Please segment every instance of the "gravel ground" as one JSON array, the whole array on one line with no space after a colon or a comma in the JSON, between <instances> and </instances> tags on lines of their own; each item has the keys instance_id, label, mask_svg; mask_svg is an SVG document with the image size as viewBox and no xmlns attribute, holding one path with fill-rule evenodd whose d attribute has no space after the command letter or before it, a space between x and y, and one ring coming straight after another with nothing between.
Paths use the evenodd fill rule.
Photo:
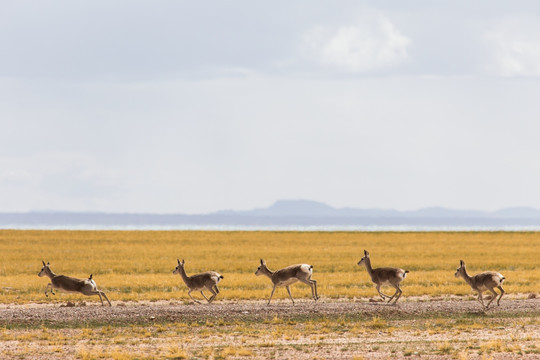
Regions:
<instances>
[{"instance_id":1,"label":"gravel ground","mask_svg":"<svg viewBox=\"0 0 540 360\"><path fill-rule=\"evenodd\" d=\"M436 328L437 318L470 317L481 320L484 315L478 302L464 299L409 299L392 306L363 299L355 301L338 301L324 299L318 302L299 300L295 306L286 300L274 301L270 307L263 301L218 302L211 304L187 304L176 302L141 302L135 303L113 302L112 308L94 302L65 305L59 303L14 305L0 304L0 325L9 328L3 332L6 339L0 342L0 359L60 360L102 358L134 359L151 358L192 359L336 359L435 359L440 360L461 359L539 359L538 324L531 320L540 316L540 299L503 299L500 306L494 306L485 313L487 323L497 325L464 328L460 330L451 328ZM348 332L331 331L315 328L304 334L278 333L283 326L273 325L275 318L292 320L289 329L293 329L304 321L322 319L321 323L338 327L342 317L350 317ZM154 334L165 323L171 324L172 333ZM248 350L246 354L234 353L226 355L224 351L229 347ZM190 329L189 333L174 333L177 322ZM376 321L375 316L386 320L389 324L378 327L369 324ZM95 336L83 336L87 324ZM416 326L418 322L431 323L432 327ZM508 326L502 326L499 318L508 319ZM197 321L198 325L192 328L184 324ZM233 325L219 326L219 319ZM116 334L128 334L127 338L115 338ZM360 324L360 331L354 332L355 323ZM250 329L251 333L234 329ZM106 325L119 325L115 329ZM181 349L180 354L175 354L177 348ZM207 327L206 322L213 324Z\"/></svg>"},{"instance_id":2,"label":"gravel ground","mask_svg":"<svg viewBox=\"0 0 540 360\"><path fill-rule=\"evenodd\" d=\"M218 302L210 304L182 304L171 302L150 302L132 303L114 302L112 307L89 303L69 304L74 306L42 304L12 305L0 305L0 325L34 325L48 323L65 324L87 322L114 324L137 324L153 322L176 322L218 319L231 320L254 321L276 317L309 317L363 315L367 317L378 316L388 318L401 318L430 317L436 315L449 316L463 314L482 314L481 307L477 301L443 301L439 300L425 301L403 301L394 306L373 302L347 302L325 301L314 302L305 300L297 302L294 306L289 302L277 301L268 306L263 302L246 301L234 303ZM524 300L502 300L500 306L491 306L485 314L491 316L540 316L540 298Z\"/></svg>"}]
</instances>

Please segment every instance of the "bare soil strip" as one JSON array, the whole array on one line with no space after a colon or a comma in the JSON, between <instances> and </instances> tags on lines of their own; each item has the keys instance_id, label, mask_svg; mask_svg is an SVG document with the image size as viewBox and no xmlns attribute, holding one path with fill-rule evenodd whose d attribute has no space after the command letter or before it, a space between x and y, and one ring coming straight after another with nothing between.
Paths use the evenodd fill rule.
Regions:
<instances>
[{"instance_id":1,"label":"bare soil strip","mask_svg":"<svg viewBox=\"0 0 540 360\"><path fill-rule=\"evenodd\" d=\"M5 305L0 308L0 326L36 326L40 325L65 326L83 326L91 324L124 325L164 322L209 321L215 320L236 321L259 321L276 317L283 318L304 319L330 317L347 317L370 318L377 316L388 319L405 319L460 316L501 317L540 317L540 299L516 300L502 300L500 306L491 306L485 314L477 301L435 301L417 302L403 301L392 307L382 303L360 302L300 301L295 305L282 301L277 301L269 306L262 302L245 301L234 303L193 304L159 303L146 302L142 303L130 303L114 302L112 307L99 305L95 303L70 307L58 305L42 305L38 304L20 305Z\"/></svg>"}]
</instances>

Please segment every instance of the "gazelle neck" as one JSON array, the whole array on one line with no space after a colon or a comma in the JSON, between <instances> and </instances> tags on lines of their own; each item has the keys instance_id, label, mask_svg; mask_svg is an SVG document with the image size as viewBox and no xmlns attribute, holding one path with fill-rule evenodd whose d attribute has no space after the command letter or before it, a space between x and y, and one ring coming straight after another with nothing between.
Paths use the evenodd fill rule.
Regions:
<instances>
[{"instance_id":1,"label":"gazelle neck","mask_svg":"<svg viewBox=\"0 0 540 360\"><path fill-rule=\"evenodd\" d=\"M180 266L179 269L179 273L182 278L183 279L185 283L187 283L189 279L185 271L183 266Z\"/></svg>"},{"instance_id":2,"label":"gazelle neck","mask_svg":"<svg viewBox=\"0 0 540 360\"><path fill-rule=\"evenodd\" d=\"M49 277L51 279L57 275L48 267L45 267L44 270L45 275Z\"/></svg>"},{"instance_id":3,"label":"gazelle neck","mask_svg":"<svg viewBox=\"0 0 540 360\"><path fill-rule=\"evenodd\" d=\"M364 261L364 264L369 275L371 276L373 272L372 269L371 262L369 257L366 257Z\"/></svg>"},{"instance_id":4,"label":"gazelle neck","mask_svg":"<svg viewBox=\"0 0 540 360\"><path fill-rule=\"evenodd\" d=\"M262 274L270 278L271 279L274 273L274 272L269 269L268 267L264 266L260 268L262 269L261 270Z\"/></svg>"},{"instance_id":5,"label":"gazelle neck","mask_svg":"<svg viewBox=\"0 0 540 360\"><path fill-rule=\"evenodd\" d=\"M470 285L472 285L472 278L467 272L466 268L464 267L463 266L461 274L465 281Z\"/></svg>"}]
</instances>

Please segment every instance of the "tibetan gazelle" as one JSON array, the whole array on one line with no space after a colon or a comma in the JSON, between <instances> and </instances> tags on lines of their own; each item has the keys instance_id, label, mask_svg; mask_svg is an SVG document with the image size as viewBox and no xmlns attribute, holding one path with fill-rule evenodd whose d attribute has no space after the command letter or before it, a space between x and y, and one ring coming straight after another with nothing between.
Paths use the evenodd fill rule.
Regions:
<instances>
[{"instance_id":1,"label":"tibetan gazelle","mask_svg":"<svg viewBox=\"0 0 540 360\"><path fill-rule=\"evenodd\" d=\"M292 302L294 302L290 289L290 285L298 281L310 285L313 298L316 302L319 298L317 292L317 281L312 279L311 280L313 266L305 264L292 265L276 271L271 271L267 266L265 261L261 258L260 265L255 273L256 276L264 275L270 278L273 284L273 288L268 303L269 306L277 285L278 286L285 286Z\"/></svg>"},{"instance_id":2,"label":"tibetan gazelle","mask_svg":"<svg viewBox=\"0 0 540 360\"><path fill-rule=\"evenodd\" d=\"M358 263L359 266L364 264L370 277L383 301L387 298L389 298L388 303L389 304L395 296L394 305L397 302L403 292L400 288L400 283L405 279L406 275L409 271L400 268L384 267L372 269L369 252L364 249L364 255ZM389 285L395 288L396 292L391 297L382 293L380 289L381 285Z\"/></svg>"},{"instance_id":3,"label":"tibetan gazelle","mask_svg":"<svg viewBox=\"0 0 540 360\"><path fill-rule=\"evenodd\" d=\"M483 272L472 277L467 273L465 261L460 260L460 267L456 270L455 277L462 277L470 285L472 289L478 293L478 300L481 304L484 311L488 309L489 306L498 295L494 289L496 286L501 292L496 304L499 306L500 300L505 292L502 287L502 284L505 278L501 273L491 271ZM490 291L493 295L487 306L484 305L482 293L485 291Z\"/></svg>"},{"instance_id":4,"label":"tibetan gazelle","mask_svg":"<svg viewBox=\"0 0 540 360\"><path fill-rule=\"evenodd\" d=\"M42 259L43 267L37 276L41 277L46 276L50 278L51 282L46 285L45 294L48 298L48 290L55 296L54 289L58 289L66 292L79 293L89 296L98 295L101 301L102 305L104 305L102 295L106 299L110 306L112 306L108 298L104 292L97 289L97 286L91 274L88 279L80 279L62 275L56 275L50 268L50 263L45 264L45 263Z\"/></svg>"},{"instance_id":5,"label":"tibetan gazelle","mask_svg":"<svg viewBox=\"0 0 540 360\"><path fill-rule=\"evenodd\" d=\"M191 292L194 291L199 291L202 295L207 301L209 304L213 301L219 292L218 284L220 280L224 278L223 276L216 272L210 271L190 276L187 275L184 269L185 261L177 259L178 264L172 274L179 274L189 289L188 294L191 299L197 303L201 302L192 297ZM208 299L203 292L204 289L206 289L212 293L212 296Z\"/></svg>"}]
</instances>

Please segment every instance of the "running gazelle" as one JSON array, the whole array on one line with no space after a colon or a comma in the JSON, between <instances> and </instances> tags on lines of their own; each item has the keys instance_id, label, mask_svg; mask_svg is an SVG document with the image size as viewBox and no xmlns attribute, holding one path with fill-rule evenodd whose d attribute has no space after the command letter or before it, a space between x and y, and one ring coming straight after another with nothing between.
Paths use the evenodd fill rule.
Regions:
<instances>
[{"instance_id":1,"label":"running gazelle","mask_svg":"<svg viewBox=\"0 0 540 360\"><path fill-rule=\"evenodd\" d=\"M219 289L217 285L224 277L218 273L213 271L208 271L203 273L197 274L191 276L187 276L184 267L185 261L177 259L178 264L172 274L179 274L182 278L186 285L189 289L188 294L191 299L197 303L201 302L192 297L191 292L194 291L199 291L202 295L207 301L209 304L213 301L219 292ZM212 293L212 296L208 299L203 292L204 289L206 289Z\"/></svg>"},{"instance_id":2,"label":"running gazelle","mask_svg":"<svg viewBox=\"0 0 540 360\"><path fill-rule=\"evenodd\" d=\"M402 291L399 284L405 279L406 275L409 271L400 268L386 267L377 268L373 269L371 263L369 252L364 249L364 255L358 263L359 266L364 264L369 275L383 301L387 298L389 298L388 303L389 304L395 296L394 305L402 295ZM396 289L396 292L391 297L382 293L380 289L381 285L390 285Z\"/></svg>"},{"instance_id":3,"label":"running gazelle","mask_svg":"<svg viewBox=\"0 0 540 360\"><path fill-rule=\"evenodd\" d=\"M481 304L484 311L488 309L489 306L498 295L494 289L496 286L501 292L496 304L500 306L500 300L505 292L502 287L502 284L505 279L503 275L497 272L489 271L472 276L467 273L465 261L460 260L460 267L456 270L455 277L462 277L470 285L472 289L478 293L478 300ZM487 306L484 305L482 293L485 291L490 291L493 295Z\"/></svg>"},{"instance_id":4,"label":"running gazelle","mask_svg":"<svg viewBox=\"0 0 540 360\"><path fill-rule=\"evenodd\" d=\"M317 293L317 281L312 279L311 280L313 266L305 264L292 265L276 271L272 271L267 267L266 262L262 259L260 259L260 265L255 273L256 276L264 275L271 279L273 287L268 303L269 306L277 285L278 286L285 286L291 300L294 306L294 301L290 289L290 285L298 281L310 285L312 292L313 299L316 301L320 298Z\"/></svg>"}]
</instances>

